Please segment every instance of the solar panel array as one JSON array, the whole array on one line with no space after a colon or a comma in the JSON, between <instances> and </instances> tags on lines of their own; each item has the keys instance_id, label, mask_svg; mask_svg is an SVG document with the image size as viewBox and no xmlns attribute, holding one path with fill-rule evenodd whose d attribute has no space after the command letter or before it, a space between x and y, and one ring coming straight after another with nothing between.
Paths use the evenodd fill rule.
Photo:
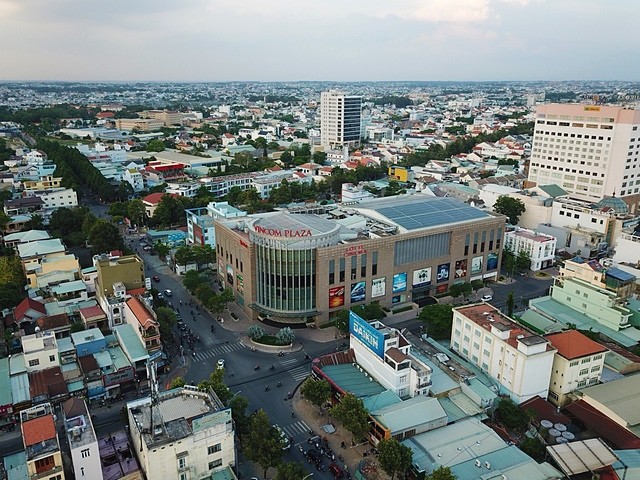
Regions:
<instances>
[{"instance_id":1,"label":"solar panel array","mask_svg":"<svg viewBox=\"0 0 640 480\"><path fill-rule=\"evenodd\" d=\"M423 201L378 208L374 209L379 213L385 216L402 227L408 230L413 230L437 226L452 223L486 218L489 214L468 205L458 200L450 198L428 198Z\"/></svg>"}]
</instances>

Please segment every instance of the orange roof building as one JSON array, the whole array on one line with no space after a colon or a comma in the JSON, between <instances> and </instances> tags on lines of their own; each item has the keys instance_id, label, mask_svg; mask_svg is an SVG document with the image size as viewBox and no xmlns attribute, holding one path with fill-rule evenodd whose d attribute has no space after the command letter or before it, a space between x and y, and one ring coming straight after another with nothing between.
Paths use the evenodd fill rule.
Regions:
<instances>
[{"instance_id":1,"label":"orange roof building","mask_svg":"<svg viewBox=\"0 0 640 480\"><path fill-rule=\"evenodd\" d=\"M46 441L56 437L56 432L54 420L52 415L46 415L22 422L22 433L25 447L35 445Z\"/></svg>"}]
</instances>

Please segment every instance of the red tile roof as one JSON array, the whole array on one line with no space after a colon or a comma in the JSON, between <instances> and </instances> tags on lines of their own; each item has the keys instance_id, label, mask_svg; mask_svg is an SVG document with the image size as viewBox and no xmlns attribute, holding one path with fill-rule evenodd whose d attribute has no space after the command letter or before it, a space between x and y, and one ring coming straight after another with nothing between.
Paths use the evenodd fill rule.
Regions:
<instances>
[{"instance_id":1,"label":"red tile roof","mask_svg":"<svg viewBox=\"0 0 640 480\"><path fill-rule=\"evenodd\" d=\"M14 314L14 316L17 322L20 322L27 312L31 309L46 315L45 305L31 298L26 297L16 308Z\"/></svg>"},{"instance_id":2,"label":"red tile roof","mask_svg":"<svg viewBox=\"0 0 640 480\"><path fill-rule=\"evenodd\" d=\"M565 358L570 360L608 351L606 347L592 340L577 330L569 330L567 331L546 335L547 340L557 349L559 354Z\"/></svg>"},{"instance_id":3,"label":"red tile roof","mask_svg":"<svg viewBox=\"0 0 640 480\"><path fill-rule=\"evenodd\" d=\"M79 310L82 317L86 320L90 320L94 319L103 318L107 316L98 305L89 307L83 308Z\"/></svg>"},{"instance_id":4,"label":"red tile roof","mask_svg":"<svg viewBox=\"0 0 640 480\"><path fill-rule=\"evenodd\" d=\"M148 195L142 199L144 201L143 202L155 205L159 204L161 200L164 195L169 195L175 198L179 197L179 195L175 194L170 194L163 192L156 192L158 193L153 193Z\"/></svg>"},{"instance_id":5,"label":"red tile roof","mask_svg":"<svg viewBox=\"0 0 640 480\"><path fill-rule=\"evenodd\" d=\"M141 326L145 329L153 326L157 326L157 323L147 309L138 298L133 297L126 301L128 307L129 307Z\"/></svg>"},{"instance_id":6,"label":"red tile roof","mask_svg":"<svg viewBox=\"0 0 640 480\"><path fill-rule=\"evenodd\" d=\"M27 421L22 424L23 437L25 446L31 446L56 437L56 432L54 420L52 415L47 415L39 417Z\"/></svg>"},{"instance_id":7,"label":"red tile roof","mask_svg":"<svg viewBox=\"0 0 640 480\"><path fill-rule=\"evenodd\" d=\"M587 428L603 438L604 440L615 448L626 449L636 449L640 448L640 439L632 433L583 400L579 400L568 405L565 409L568 413L582 422Z\"/></svg>"}]
</instances>

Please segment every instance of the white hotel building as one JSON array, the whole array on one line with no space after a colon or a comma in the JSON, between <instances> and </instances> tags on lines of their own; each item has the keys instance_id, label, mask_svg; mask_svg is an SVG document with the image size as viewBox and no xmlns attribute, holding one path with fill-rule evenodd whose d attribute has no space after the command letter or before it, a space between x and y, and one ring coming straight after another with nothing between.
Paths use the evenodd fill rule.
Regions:
<instances>
[{"instance_id":1,"label":"white hotel building","mask_svg":"<svg viewBox=\"0 0 640 480\"><path fill-rule=\"evenodd\" d=\"M622 107L579 104L550 104L537 106L536 119L528 180L539 185L557 184L567 191L571 197L596 203L606 196L619 196L628 204L630 213L636 213L640 206L640 111Z\"/></svg>"},{"instance_id":2,"label":"white hotel building","mask_svg":"<svg viewBox=\"0 0 640 480\"><path fill-rule=\"evenodd\" d=\"M518 404L536 395L546 399L548 394L551 374L556 349L543 337L529 331L506 316L493 306L484 303L454 308L451 341L451 348L467 360L478 367L496 380L500 387L500 392L508 394L514 402Z\"/></svg>"},{"instance_id":3,"label":"white hotel building","mask_svg":"<svg viewBox=\"0 0 640 480\"><path fill-rule=\"evenodd\" d=\"M555 237L530 230L519 228L514 229L516 230L506 232L504 246L516 255L522 252L526 252L530 258L530 270L535 271L552 266L554 261L557 241Z\"/></svg>"}]
</instances>

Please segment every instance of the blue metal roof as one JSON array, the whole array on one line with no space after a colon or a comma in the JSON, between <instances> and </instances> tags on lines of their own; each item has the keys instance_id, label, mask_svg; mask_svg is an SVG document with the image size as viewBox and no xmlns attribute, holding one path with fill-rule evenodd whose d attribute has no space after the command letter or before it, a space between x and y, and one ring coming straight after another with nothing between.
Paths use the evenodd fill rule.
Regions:
<instances>
[{"instance_id":1,"label":"blue metal roof","mask_svg":"<svg viewBox=\"0 0 640 480\"><path fill-rule=\"evenodd\" d=\"M629 273L618 268L611 268L606 271L606 276L608 276L623 282L631 281L635 281L635 276Z\"/></svg>"},{"instance_id":2,"label":"blue metal roof","mask_svg":"<svg viewBox=\"0 0 640 480\"><path fill-rule=\"evenodd\" d=\"M385 206L373 209L393 222L408 230L414 230L438 226L447 224L487 218L490 214L470 206L454 198L428 197L417 199L413 197L410 202L398 202L394 205Z\"/></svg>"}]
</instances>

